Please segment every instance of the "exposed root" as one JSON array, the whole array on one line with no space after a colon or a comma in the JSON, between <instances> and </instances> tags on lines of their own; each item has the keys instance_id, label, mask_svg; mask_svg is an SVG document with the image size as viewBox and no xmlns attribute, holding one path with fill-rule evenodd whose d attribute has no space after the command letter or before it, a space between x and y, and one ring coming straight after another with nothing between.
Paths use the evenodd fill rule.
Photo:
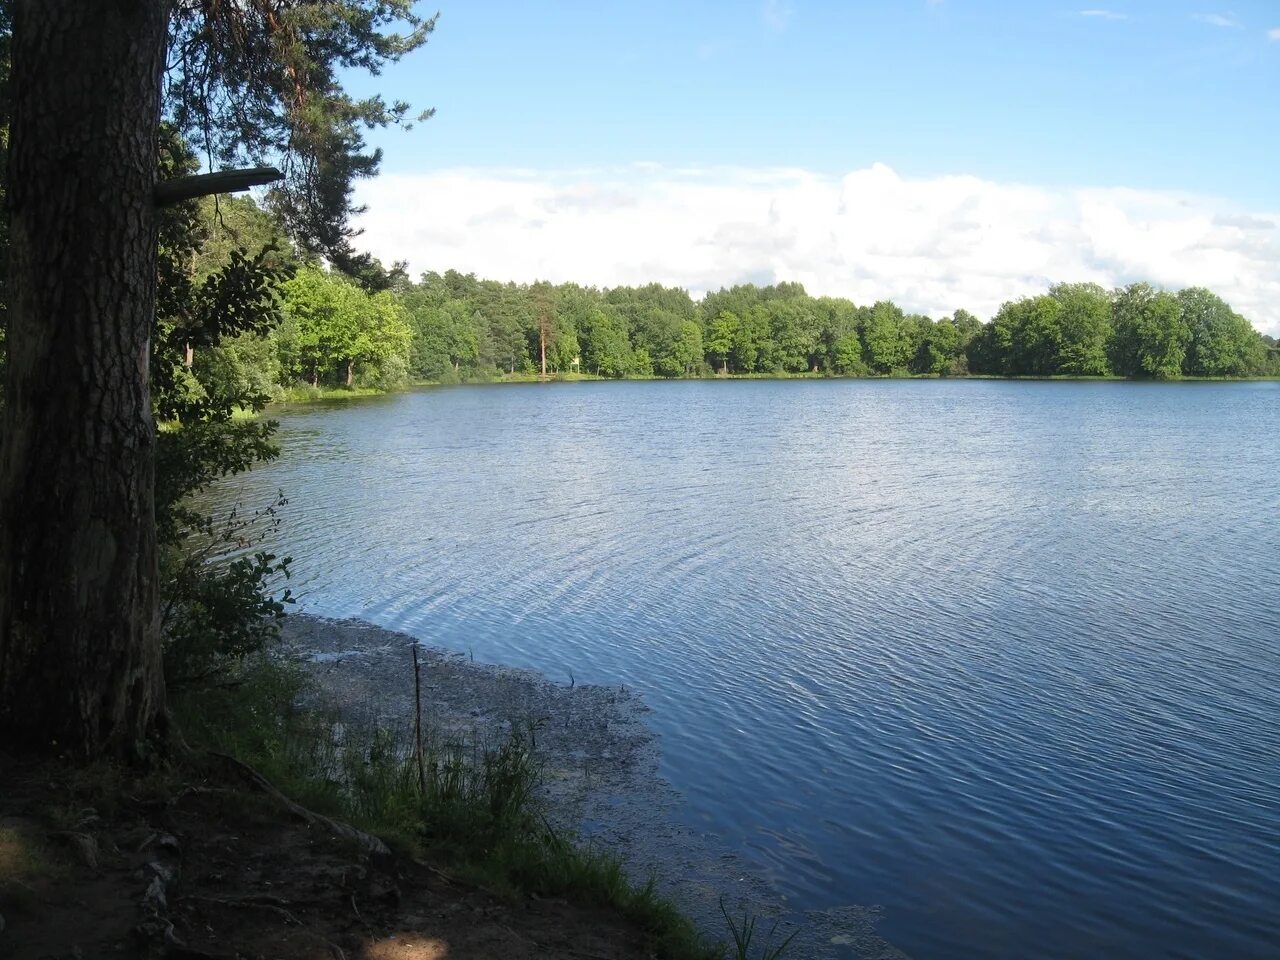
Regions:
<instances>
[{"instance_id":1,"label":"exposed root","mask_svg":"<svg viewBox=\"0 0 1280 960\"><path fill-rule=\"evenodd\" d=\"M256 771L238 759L225 754L210 752L207 757L256 791L264 794L299 820L313 826L318 826L335 835L351 841L363 852L372 856L391 856L391 851L381 839L357 829L350 825L311 811L289 799Z\"/></svg>"}]
</instances>

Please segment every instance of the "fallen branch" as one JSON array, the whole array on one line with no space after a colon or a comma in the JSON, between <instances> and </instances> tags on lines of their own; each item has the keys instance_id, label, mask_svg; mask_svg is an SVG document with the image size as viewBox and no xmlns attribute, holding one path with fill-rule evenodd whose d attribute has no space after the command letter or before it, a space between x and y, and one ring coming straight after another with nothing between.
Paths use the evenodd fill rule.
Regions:
<instances>
[{"instance_id":1,"label":"fallen branch","mask_svg":"<svg viewBox=\"0 0 1280 960\"><path fill-rule=\"evenodd\" d=\"M354 843L368 855L381 856L390 856L391 852L385 843L377 837L359 830L350 825L311 811L288 798L255 770L234 757L210 751L206 756L222 765L227 771L238 777L249 786L265 794L292 815L308 825L320 827Z\"/></svg>"},{"instance_id":2,"label":"fallen branch","mask_svg":"<svg viewBox=\"0 0 1280 960\"><path fill-rule=\"evenodd\" d=\"M296 915L283 907L271 902L265 902L272 898L260 897L230 898L221 898L193 895L189 895L178 898L184 901L195 901L214 904L230 908L250 908L268 911L282 917L287 922L299 926L303 925Z\"/></svg>"},{"instance_id":3,"label":"fallen branch","mask_svg":"<svg viewBox=\"0 0 1280 960\"><path fill-rule=\"evenodd\" d=\"M77 831L60 830L50 832L49 836L63 841L73 849L82 863L91 870L99 870L99 850L97 842L91 835Z\"/></svg>"}]
</instances>

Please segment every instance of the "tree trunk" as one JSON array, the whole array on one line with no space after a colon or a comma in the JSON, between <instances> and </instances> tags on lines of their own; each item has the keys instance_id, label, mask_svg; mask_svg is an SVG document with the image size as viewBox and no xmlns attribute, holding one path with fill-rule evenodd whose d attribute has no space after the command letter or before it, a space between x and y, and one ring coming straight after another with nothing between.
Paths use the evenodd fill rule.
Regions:
<instances>
[{"instance_id":1,"label":"tree trunk","mask_svg":"<svg viewBox=\"0 0 1280 960\"><path fill-rule=\"evenodd\" d=\"M546 334L545 327L540 325L539 333L540 345L540 363L541 375L544 379L547 375L546 362Z\"/></svg>"},{"instance_id":2,"label":"tree trunk","mask_svg":"<svg viewBox=\"0 0 1280 960\"><path fill-rule=\"evenodd\" d=\"M354 387L354 365L353 361L349 360L346 367L346 377L345 381L348 388Z\"/></svg>"},{"instance_id":3,"label":"tree trunk","mask_svg":"<svg viewBox=\"0 0 1280 960\"><path fill-rule=\"evenodd\" d=\"M148 372L156 293L155 155L169 3L158 0L16 0L13 18L10 163L12 245L8 385L0 463L0 742L8 749L64 755L80 760L141 755L161 722L164 694L159 633L154 504L154 437Z\"/></svg>"}]
</instances>

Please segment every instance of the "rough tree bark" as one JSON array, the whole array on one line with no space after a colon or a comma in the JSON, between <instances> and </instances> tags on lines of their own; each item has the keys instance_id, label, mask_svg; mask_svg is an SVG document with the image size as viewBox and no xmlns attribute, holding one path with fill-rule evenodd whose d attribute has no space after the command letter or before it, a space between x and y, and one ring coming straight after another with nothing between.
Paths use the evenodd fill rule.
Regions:
<instances>
[{"instance_id":1,"label":"rough tree bark","mask_svg":"<svg viewBox=\"0 0 1280 960\"><path fill-rule=\"evenodd\" d=\"M15 0L13 25L10 160L12 253L8 383L0 463L0 747L81 758L137 756L156 731L163 708L154 512L154 434L147 373L156 293L155 156L169 0Z\"/></svg>"}]
</instances>

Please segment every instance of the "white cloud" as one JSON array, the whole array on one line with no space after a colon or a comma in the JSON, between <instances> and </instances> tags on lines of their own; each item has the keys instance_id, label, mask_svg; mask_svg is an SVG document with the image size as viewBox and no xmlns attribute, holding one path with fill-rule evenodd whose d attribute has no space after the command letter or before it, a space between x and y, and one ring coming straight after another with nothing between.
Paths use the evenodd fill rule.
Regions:
<instances>
[{"instance_id":1,"label":"white cloud","mask_svg":"<svg viewBox=\"0 0 1280 960\"><path fill-rule=\"evenodd\" d=\"M1274 28L1267 31L1268 38L1273 41L1280 41L1280 28Z\"/></svg>"},{"instance_id":2,"label":"white cloud","mask_svg":"<svg viewBox=\"0 0 1280 960\"><path fill-rule=\"evenodd\" d=\"M1235 15L1227 14L1193 14L1192 19L1209 25L1221 28L1229 28L1238 29L1243 25Z\"/></svg>"},{"instance_id":3,"label":"white cloud","mask_svg":"<svg viewBox=\"0 0 1280 960\"><path fill-rule=\"evenodd\" d=\"M794 8L784 0L764 0L760 9L760 16L765 25L774 31L780 33L786 30L795 14Z\"/></svg>"},{"instance_id":4,"label":"white cloud","mask_svg":"<svg viewBox=\"0 0 1280 960\"><path fill-rule=\"evenodd\" d=\"M1106 9L1088 9L1079 11L1079 15L1083 17L1089 17L1115 21L1126 20L1130 19L1129 15L1119 12Z\"/></svg>"},{"instance_id":5,"label":"white cloud","mask_svg":"<svg viewBox=\"0 0 1280 960\"><path fill-rule=\"evenodd\" d=\"M494 279L571 281L601 286L657 282L689 288L695 295L733 283L799 280L811 293L846 296L861 304L889 297L904 307L937 316L961 307L989 317L1002 301L1043 291L1050 282L1088 280L1110 287L1142 279L1171 288L1201 284L1217 291L1267 333L1280 334L1280 211L1249 209L1210 197L1127 189L1067 189L988 181L972 176L905 178L881 163L834 178L794 169L674 168L639 163L625 168L547 172L487 169L448 169L413 175L384 175L359 187L356 200L369 206L360 243L386 262L407 258L414 273L452 268Z\"/></svg>"}]
</instances>

